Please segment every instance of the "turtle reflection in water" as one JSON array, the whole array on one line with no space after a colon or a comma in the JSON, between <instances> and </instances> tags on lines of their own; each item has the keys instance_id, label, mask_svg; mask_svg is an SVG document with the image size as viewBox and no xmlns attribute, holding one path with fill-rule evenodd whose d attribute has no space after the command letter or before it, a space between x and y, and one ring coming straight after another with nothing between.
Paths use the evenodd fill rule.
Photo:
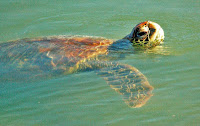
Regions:
<instances>
[{"instance_id":1,"label":"turtle reflection in water","mask_svg":"<svg viewBox=\"0 0 200 126\"><path fill-rule=\"evenodd\" d=\"M164 40L164 33L161 27L157 23L149 21L145 21L135 26L130 34L126 36L122 39L117 41L112 40L98 37L76 36L63 36L45 37L34 39L23 39L15 41L0 44L0 70L1 81L11 81L24 80L28 81L32 79L53 77L57 75L64 74L69 74L86 70L95 70L99 76L103 77L109 85L110 87L123 96L123 99L128 106L135 108L143 106L152 95L153 87L149 83L144 75L138 70L130 65L118 63L116 61L113 61L112 55L117 55L120 50L126 50L126 45L137 44L155 46Z\"/></svg>"}]
</instances>

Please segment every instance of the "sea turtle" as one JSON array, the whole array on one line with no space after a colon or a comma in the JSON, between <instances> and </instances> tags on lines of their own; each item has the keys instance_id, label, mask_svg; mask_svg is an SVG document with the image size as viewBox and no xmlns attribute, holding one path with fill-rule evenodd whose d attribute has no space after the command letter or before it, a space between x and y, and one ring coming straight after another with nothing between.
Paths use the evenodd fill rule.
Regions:
<instances>
[{"instance_id":1,"label":"sea turtle","mask_svg":"<svg viewBox=\"0 0 200 126\"><path fill-rule=\"evenodd\" d=\"M157 23L149 21L145 21L135 26L130 34L120 40L116 41L109 39L99 37L79 36L58 36L44 37L33 39L24 39L3 43L0 44L0 76L1 82L6 81L19 81L17 80L29 81L32 79L52 77L62 74L70 74L76 72L87 70L95 70L99 76L103 77L107 82L110 86L110 87L123 96L123 99L128 106L135 108L143 106L146 102L152 95L153 87L149 83L144 75L140 71L133 67L129 65L118 63L117 60L118 57L112 55L121 55L122 53L126 53L126 51L119 51L122 50L127 50L127 47L133 47L130 43L138 43L142 42L143 45L150 43L153 47L154 46L159 43L153 44L151 43L155 41L158 42L162 42L164 38L164 33L161 27Z\"/></svg>"}]
</instances>

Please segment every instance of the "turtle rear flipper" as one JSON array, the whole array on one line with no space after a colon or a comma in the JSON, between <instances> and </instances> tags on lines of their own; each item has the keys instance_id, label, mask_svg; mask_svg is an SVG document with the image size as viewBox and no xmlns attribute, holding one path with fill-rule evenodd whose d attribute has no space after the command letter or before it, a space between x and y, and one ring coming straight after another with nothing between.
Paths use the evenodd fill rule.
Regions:
<instances>
[{"instance_id":1,"label":"turtle rear flipper","mask_svg":"<svg viewBox=\"0 0 200 126\"><path fill-rule=\"evenodd\" d=\"M111 67L107 67L99 70L97 74L104 78L110 86L113 89L121 95L123 95L123 99L128 106L133 108L137 108L143 106L149 100L152 95L153 97L152 92L153 88L149 83L147 79L140 71L133 67L129 65L116 64L112 64Z\"/></svg>"}]
</instances>

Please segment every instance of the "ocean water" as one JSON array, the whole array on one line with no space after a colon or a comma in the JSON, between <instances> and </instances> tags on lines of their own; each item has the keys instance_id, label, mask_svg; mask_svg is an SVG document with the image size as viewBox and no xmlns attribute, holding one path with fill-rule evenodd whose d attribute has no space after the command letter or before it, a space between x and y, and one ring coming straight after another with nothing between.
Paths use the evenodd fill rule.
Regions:
<instances>
[{"instance_id":1,"label":"ocean water","mask_svg":"<svg viewBox=\"0 0 200 126\"><path fill-rule=\"evenodd\" d=\"M200 39L199 25L200 17L200 2L196 0L128 0L121 1L119 0L112 1L94 0L84 0L80 1L64 0L55 1L41 0L1 0L0 3L0 43L23 38L33 38L42 36L63 35L79 35L100 36L112 39L119 39L130 33L133 27L140 22L148 20L154 21L161 25L165 32L165 40L163 45L155 49L141 50L135 53L131 53L117 61L119 62L133 66L140 70L148 79L149 83L154 87L153 95L149 101L141 108L131 108L126 105L119 94L110 88L106 82L92 71L86 71L68 75L44 79L40 81L10 82L0 82L0 126L55 125L67 125L71 126L84 125L95 125L128 126L141 125L158 126L162 125L166 126L170 125L181 126L196 126L200 125L200 88L199 84L200 78L200 47L199 43Z\"/></svg>"}]
</instances>

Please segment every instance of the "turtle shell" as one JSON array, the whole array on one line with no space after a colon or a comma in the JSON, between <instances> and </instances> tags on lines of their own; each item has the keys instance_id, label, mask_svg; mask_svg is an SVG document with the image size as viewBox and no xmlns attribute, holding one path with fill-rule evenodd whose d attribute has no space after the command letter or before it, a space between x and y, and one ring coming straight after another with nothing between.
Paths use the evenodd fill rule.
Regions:
<instances>
[{"instance_id":1,"label":"turtle shell","mask_svg":"<svg viewBox=\"0 0 200 126\"><path fill-rule=\"evenodd\" d=\"M0 64L1 69L0 74L9 80L19 78L33 78L37 76L42 76L49 75L47 76L58 74L65 72L66 73L70 73L77 70L80 63L84 62L101 54L106 54L108 46L113 43L113 40L108 39L99 37L79 36L52 36L50 37L44 37L33 39L23 39L15 41L0 44ZM19 70L22 75L19 77L19 74L15 74ZM8 78L6 77L12 75L12 76ZM30 72L30 77L29 75Z\"/></svg>"}]
</instances>

